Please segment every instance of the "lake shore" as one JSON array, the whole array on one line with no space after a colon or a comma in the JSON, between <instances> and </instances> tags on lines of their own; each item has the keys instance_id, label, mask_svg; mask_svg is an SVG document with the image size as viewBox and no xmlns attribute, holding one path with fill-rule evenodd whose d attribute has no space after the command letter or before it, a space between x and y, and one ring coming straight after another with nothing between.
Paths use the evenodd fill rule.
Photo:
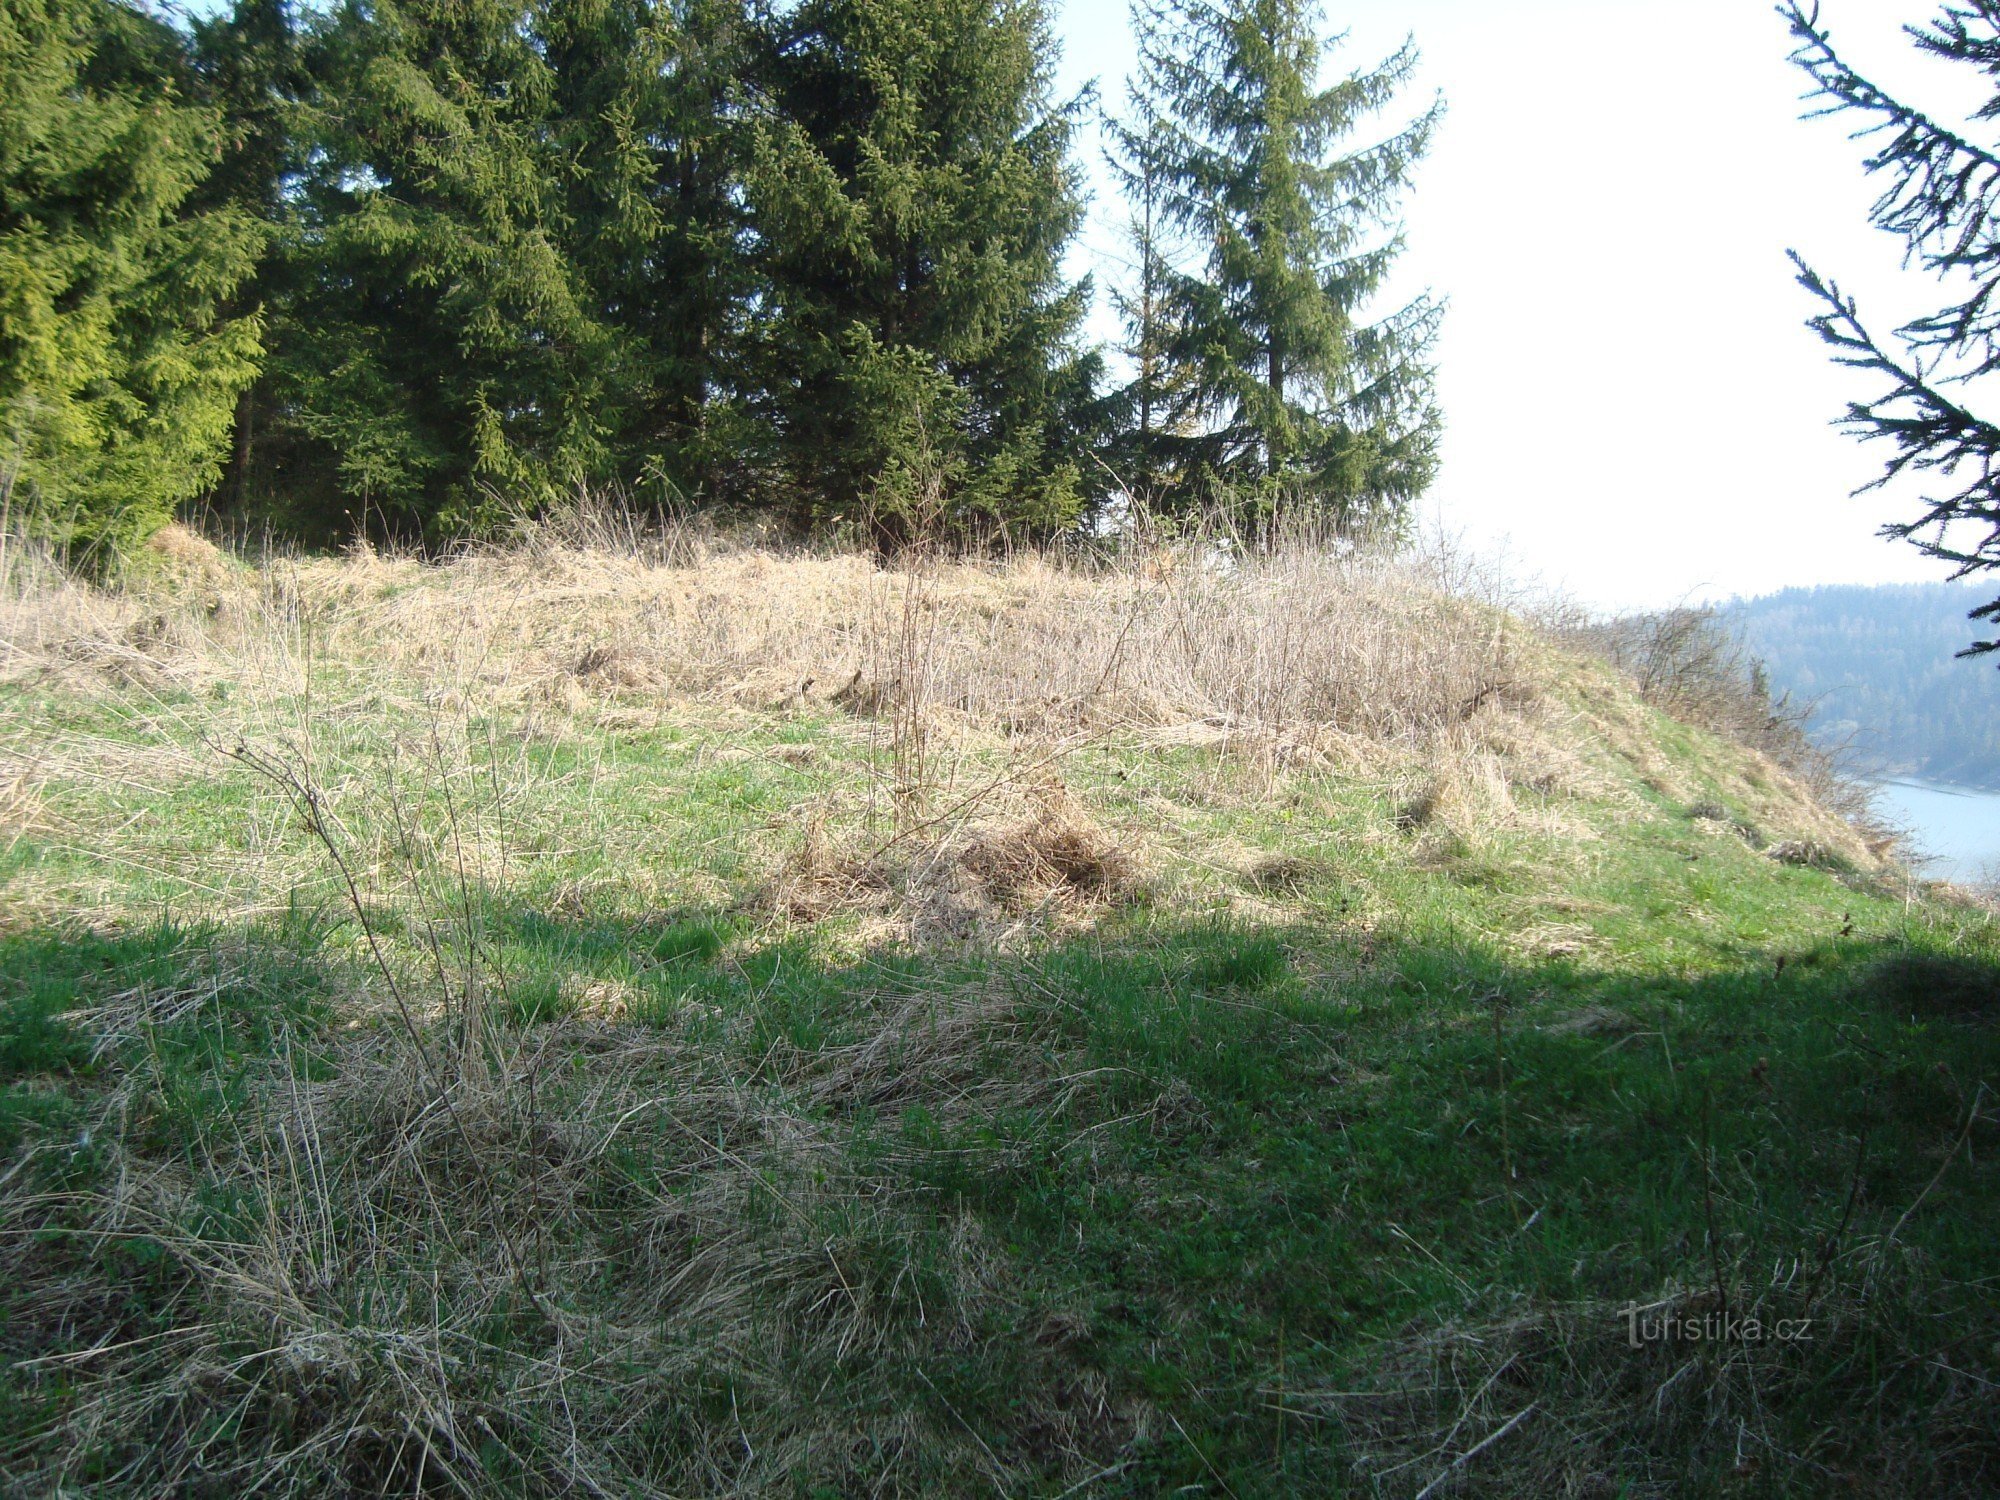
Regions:
<instances>
[{"instance_id":1,"label":"lake shore","mask_svg":"<svg viewBox=\"0 0 2000 1500\"><path fill-rule=\"evenodd\" d=\"M1888 819L1906 831L1922 857L1917 862L1923 873L1962 884L1991 884L2000 872L2000 793L1911 777L1896 777L1875 782L1875 789Z\"/></svg>"}]
</instances>

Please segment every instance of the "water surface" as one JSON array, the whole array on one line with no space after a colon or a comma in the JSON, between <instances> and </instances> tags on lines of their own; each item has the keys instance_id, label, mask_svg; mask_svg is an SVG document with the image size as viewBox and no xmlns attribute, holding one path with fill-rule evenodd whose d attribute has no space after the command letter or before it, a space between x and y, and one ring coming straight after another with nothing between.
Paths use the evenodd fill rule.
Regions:
<instances>
[{"instance_id":1,"label":"water surface","mask_svg":"<svg viewBox=\"0 0 2000 1500\"><path fill-rule=\"evenodd\" d=\"M1926 875L1967 884L2000 882L2000 794L1904 778L1879 784L1880 806L1891 822L1909 831L1918 850L1929 859L1920 867Z\"/></svg>"}]
</instances>

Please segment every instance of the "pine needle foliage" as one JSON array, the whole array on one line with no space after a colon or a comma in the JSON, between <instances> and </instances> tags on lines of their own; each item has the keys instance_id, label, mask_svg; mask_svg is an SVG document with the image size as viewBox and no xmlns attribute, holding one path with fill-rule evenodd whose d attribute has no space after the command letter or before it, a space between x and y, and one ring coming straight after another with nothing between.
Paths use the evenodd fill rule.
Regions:
<instances>
[{"instance_id":1,"label":"pine needle foliage","mask_svg":"<svg viewBox=\"0 0 2000 1500\"><path fill-rule=\"evenodd\" d=\"M1147 85L1135 79L1128 83L1128 117L1107 119L1106 163L1128 206L1126 236L1131 252L1129 280L1111 288L1111 301L1126 334L1123 351L1133 375L1120 396L1121 431L1114 448L1116 472L1153 512L1163 508L1167 494L1186 479L1175 461L1176 439L1187 434L1191 420L1192 388L1188 370L1172 361L1168 203L1165 163L1169 129Z\"/></svg>"},{"instance_id":2,"label":"pine needle foliage","mask_svg":"<svg viewBox=\"0 0 2000 1500\"><path fill-rule=\"evenodd\" d=\"M1909 478L1929 488L1915 515L1886 524L1882 530L1956 566L1955 578L2000 568L2000 421L1978 410L1976 399L2000 368L2000 152L1896 97L1850 66L1837 49L1816 5L1794 0L1784 8L1797 46L1793 60L1811 77L1819 114L1858 116L1858 135L1878 141L1865 166L1888 182L1871 213L1872 224L1906 242L1908 262L1955 287L1955 301L1884 336L1869 325L1855 299L1793 251L1800 283L1821 305L1809 325L1833 348L1836 362L1878 378L1878 394L1851 403L1842 422L1859 438L1889 446L1883 474L1862 493ZM2000 2L1974 0L1942 6L1933 22L1905 29L1920 54L1983 74L1990 96L1966 123L1984 129L2000 118ZM2000 597L1971 612L1976 621L2000 621ZM1975 641L1962 655L2000 652L2000 638Z\"/></svg>"},{"instance_id":3,"label":"pine needle foliage","mask_svg":"<svg viewBox=\"0 0 2000 1500\"><path fill-rule=\"evenodd\" d=\"M490 528L515 508L538 506L609 470L618 391L633 378L630 350L592 306L584 279L564 243L565 145L551 125L556 82L545 48L511 0L385 0L342 7L309 39L317 86L301 114L305 164L296 187L299 284L282 326L274 377L282 419L303 447L293 479L322 513L372 514L433 537Z\"/></svg>"},{"instance_id":4,"label":"pine needle foliage","mask_svg":"<svg viewBox=\"0 0 2000 1500\"><path fill-rule=\"evenodd\" d=\"M226 453L238 393L254 376L261 351L261 322L254 309L227 316L230 299L257 261L262 235L256 219L231 207L202 207L193 196L223 148L222 120L196 98L180 38L159 20L115 0L0 0L0 505L32 522L80 562L108 568L125 546L214 482Z\"/></svg>"},{"instance_id":5,"label":"pine needle foliage","mask_svg":"<svg viewBox=\"0 0 2000 1500\"><path fill-rule=\"evenodd\" d=\"M181 25L154 20L120 0L0 0L6 292L0 335L7 497L26 496L66 539L123 551L192 500L321 544L363 533L445 547L612 490L663 506L727 508L787 531L846 533L890 552L919 539L960 547L1039 541L1071 529L1127 475L1158 509L1236 507L1253 521L1304 508L1353 530L1395 520L1429 481L1436 447L1429 355L1438 310L1426 297L1379 318L1375 306L1396 256L1395 203L1430 135L1435 108L1366 148L1351 140L1408 80L1413 53L1323 87L1318 11L1305 0L1163 0L1141 14L1145 60L1113 157L1134 205L1142 284L1117 304L1133 327L1138 381L1107 395L1101 356L1080 337L1092 287L1065 266L1083 215L1073 137L1092 98L1057 96L1049 0L333 0L242 0Z\"/></svg>"},{"instance_id":6,"label":"pine needle foliage","mask_svg":"<svg viewBox=\"0 0 2000 1500\"><path fill-rule=\"evenodd\" d=\"M553 76L552 116L571 167L562 180L562 214L568 250L598 318L627 343L635 363L609 435L618 474L626 483L655 481L688 500L731 498L742 492L745 305L751 293L740 182L749 138L743 101L757 46L754 22L739 0L547 0L533 15Z\"/></svg>"},{"instance_id":7,"label":"pine needle foliage","mask_svg":"<svg viewBox=\"0 0 2000 1500\"><path fill-rule=\"evenodd\" d=\"M1434 475L1439 424L1430 359L1441 309L1427 295L1368 321L1403 246L1393 215L1442 113L1437 103L1369 145L1354 144L1364 124L1392 106L1417 64L1409 45L1378 66L1322 80L1341 40L1322 37L1322 10L1313 0L1143 0L1135 12L1142 62L1132 85L1135 118L1122 137L1128 156L1142 143L1146 174L1157 182L1166 222L1191 266L1174 265L1164 274L1163 364L1186 372L1191 435L1161 434L1159 453L1175 453L1193 480L1188 498L1223 496L1257 514L1304 509L1350 529L1393 520Z\"/></svg>"},{"instance_id":8,"label":"pine needle foliage","mask_svg":"<svg viewBox=\"0 0 2000 1500\"><path fill-rule=\"evenodd\" d=\"M808 0L779 17L771 38L770 82L746 186L762 297L757 316L763 397L788 510L798 523L850 525L889 545L935 531L1046 534L1073 520L1086 497L1076 432L1095 374L1073 346L1088 290L1064 277L1061 258L1081 219L1080 186L1069 148L1081 105L1052 97L1053 43L1041 0Z\"/></svg>"}]
</instances>

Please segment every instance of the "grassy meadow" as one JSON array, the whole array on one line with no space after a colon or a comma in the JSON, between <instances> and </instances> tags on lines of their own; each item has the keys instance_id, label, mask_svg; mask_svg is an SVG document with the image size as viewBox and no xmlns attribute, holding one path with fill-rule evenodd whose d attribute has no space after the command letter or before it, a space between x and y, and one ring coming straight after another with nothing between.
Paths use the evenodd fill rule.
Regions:
<instances>
[{"instance_id":1,"label":"grassy meadow","mask_svg":"<svg viewBox=\"0 0 2000 1500\"><path fill-rule=\"evenodd\" d=\"M1201 550L983 565L728 549L687 537L543 540L437 564L371 555L244 562L176 529L121 591L100 591L17 554L0 601L0 1492L28 1495L1277 1496L1969 1495L2000 1490L2000 940L1987 905L1915 882L1790 769L1644 703L1629 680L1524 620L1397 565L1298 547L1225 565Z\"/></svg>"}]
</instances>

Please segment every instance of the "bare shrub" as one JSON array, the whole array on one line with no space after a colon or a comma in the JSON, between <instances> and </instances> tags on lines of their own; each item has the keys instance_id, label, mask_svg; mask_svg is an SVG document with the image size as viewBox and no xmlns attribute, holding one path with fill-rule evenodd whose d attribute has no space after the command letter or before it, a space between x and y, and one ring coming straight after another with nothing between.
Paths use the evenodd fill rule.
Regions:
<instances>
[{"instance_id":1,"label":"bare shrub","mask_svg":"<svg viewBox=\"0 0 2000 1500\"><path fill-rule=\"evenodd\" d=\"M1804 734L1811 706L1795 704L1788 694L1772 695L1762 664L1749 654L1741 638L1727 631L1712 608L1676 608L1660 612L1576 625L1569 634L1574 642L1598 653L1632 678L1643 700L1681 719L1762 751L1784 766L1818 780L1831 772L1828 760Z\"/></svg>"},{"instance_id":2,"label":"bare shrub","mask_svg":"<svg viewBox=\"0 0 2000 1500\"><path fill-rule=\"evenodd\" d=\"M896 832L901 835L928 817L931 786L931 734L930 713L937 648L937 601L928 586L929 558L908 560L890 643L891 685L886 695L890 720L891 768L890 795Z\"/></svg>"}]
</instances>

